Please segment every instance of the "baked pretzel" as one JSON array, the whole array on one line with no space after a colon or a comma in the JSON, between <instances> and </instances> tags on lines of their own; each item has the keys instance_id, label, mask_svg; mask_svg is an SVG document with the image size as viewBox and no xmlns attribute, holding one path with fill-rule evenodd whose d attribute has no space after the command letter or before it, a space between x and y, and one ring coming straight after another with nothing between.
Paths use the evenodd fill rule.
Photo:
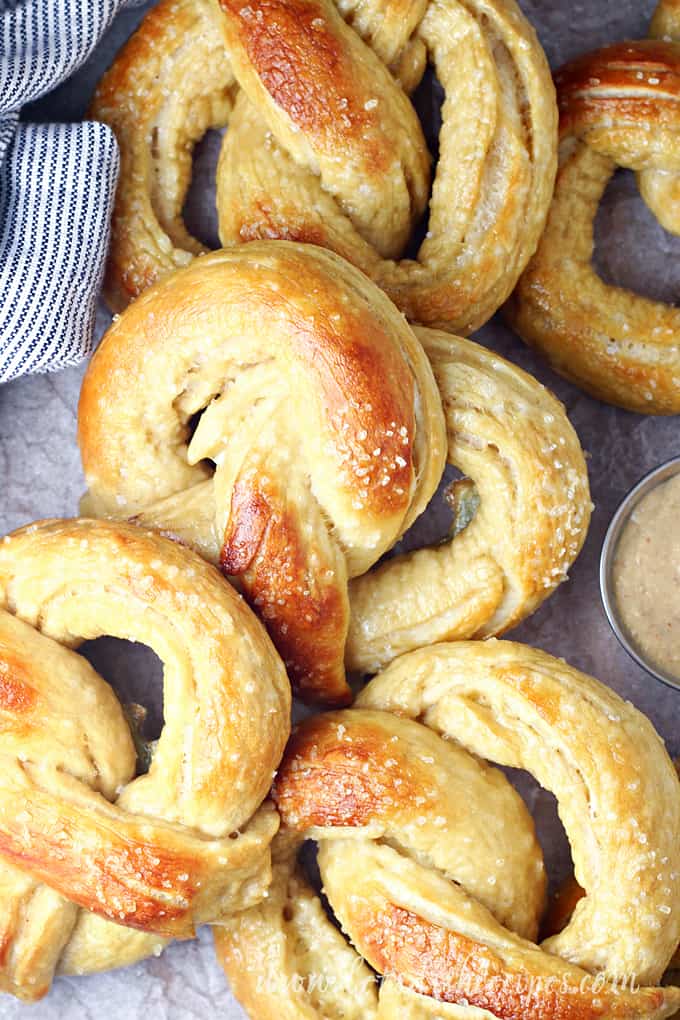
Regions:
<instances>
[{"instance_id":1,"label":"baked pretzel","mask_svg":"<svg viewBox=\"0 0 680 1020\"><path fill-rule=\"evenodd\" d=\"M117 322L85 378L80 411L80 442L90 494L82 506L88 513L131 515L179 536L234 575L241 566L250 598L262 610L301 692L311 693L305 676L316 675L319 696L328 701L346 696L342 654L350 671L374 672L402 652L440 640L486 637L505 631L529 615L564 580L586 537L591 509L587 473L581 447L561 404L530 376L470 341L419 327L416 332L430 360L445 408L449 461L475 482L455 483L453 490L459 526L472 519L454 541L396 558L351 581L346 603L346 567L333 563L336 574L325 587L338 592L342 615L323 615L323 587L307 622L303 602L281 589L280 539L276 528L265 530L265 523L277 509L272 492L254 515L253 495L263 483L242 466L244 448L249 451L248 466L266 457L267 477L280 476L288 487L288 540L313 517L320 484L293 486L289 459L301 433L317 434L307 415L315 410L307 390L300 390L302 404L292 412L286 389L291 370L269 361L253 374L254 356L237 347L229 357L246 361L246 377L224 390L237 368L226 367L219 345L236 341L216 335L212 352L196 369L196 344L207 351L205 311L196 332L185 295L192 293L192 307L234 300L222 275L231 265L235 288L245 289L255 304L256 332L262 332L258 302L269 292L265 269L257 267L263 252L276 252L285 304L297 299L287 280L301 280L305 305L312 286L300 267L300 257L320 267L340 265L333 255L279 243L204 258L198 267L170 279L140 306ZM384 530L384 539L348 571L360 575L424 507L441 473L444 445L429 376L414 350L408 355L420 376L418 403L426 420L416 428L413 454L420 482L418 500L399 529ZM364 387L372 415L361 414L355 399L341 432L366 432L364 454L389 453L384 443L398 412L386 410L386 378L397 384L396 362L388 367L376 361ZM309 449L297 466L309 478L328 467L328 450ZM178 443L182 428L207 404L208 408L188 447ZM393 472L386 486L380 476L378 494L389 498L393 484L405 488ZM348 532L334 507L324 512L342 536ZM341 386L357 384L349 362L338 378ZM204 482L206 456L218 463L216 475ZM275 348L270 336L256 348L258 359ZM247 499L235 478L237 469L249 485ZM397 458L410 459L397 434ZM185 316L189 328L179 334L178 315ZM248 335L234 317L234 336ZM320 306L312 312L321 323L327 311ZM257 551L257 574L246 558ZM363 293L379 294L362 279ZM262 289L252 290L258 275L263 274ZM346 281L359 277L345 265ZM371 477L359 466L356 480ZM324 537L327 523L321 519L318 533ZM261 414L250 411L257 398ZM398 336L409 332L399 321ZM273 404L282 418L275 424Z\"/></svg>"},{"instance_id":2,"label":"baked pretzel","mask_svg":"<svg viewBox=\"0 0 680 1020\"><path fill-rule=\"evenodd\" d=\"M556 115L551 74L534 32L513 0L416 0L334 4L329 0L164 0L147 16L100 83L90 113L113 128L121 148L122 163L106 291L111 306L118 311L150 284L203 250L188 234L180 215L191 176L191 148L208 127L229 123L218 173L218 208L222 244L271 238L310 242L333 249L370 275L412 320L465 333L482 325L505 300L536 247L550 202L556 165ZM446 93L427 233L415 259L402 257L426 209L430 192L429 153L409 96L430 60Z\"/></svg>"},{"instance_id":3,"label":"baked pretzel","mask_svg":"<svg viewBox=\"0 0 680 1020\"><path fill-rule=\"evenodd\" d=\"M680 309L604 283L593 268L594 233L593 225L599 202L617 165L637 171L643 197L666 229L680 233L680 44L669 39L667 31L680 40L680 15L677 2L662 4L653 23L653 32L665 38L617 44L584 56L567 65L556 76L560 114L560 165L554 198L544 236L506 309L511 323L525 341L546 355L554 369L595 397L633 411L654 414L680 413Z\"/></svg>"},{"instance_id":4,"label":"baked pretzel","mask_svg":"<svg viewBox=\"0 0 680 1020\"><path fill-rule=\"evenodd\" d=\"M217 952L234 990L253 1018L452 1017L509 1020L611 1020L669 1017L680 1004L680 989L656 987L680 936L680 789L674 768L649 720L600 683L541 651L507 642L442 644L403 656L365 688L353 709L307 720L295 731L275 783L274 794L283 824L275 843L275 879L267 901L215 929ZM544 891L543 864L527 811L504 777L481 758L528 770L555 795L570 840L578 879L587 891L564 931L539 947L534 942ZM295 851L304 838L316 839L324 892L354 950L328 920L296 861ZM379 991L364 961L384 978Z\"/></svg>"},{"instance_id":5,"label":"baked pretzel","mask_svg":"<svg viewBox=\"0 0 680 1020\"><path fill-rule=\"evenodd\" d=\"M448 460L468 478L453 484L452 492L458 532L452 540L388 560L373 571L353 580L350 586L351 617L345 662L350 669L373 674L401 653L439 641L499 635L527 618L565 579L586 538L591 509L587 471L580 443L559 401L529 375L476 343L417 326L415 330L429 357L443 401L448 433Z\"/></svg>"},{"instance_id":6,"label":"baked pretzel","mask_svg":"<svg viewBox=\"0 0 680 1020\"><path fill-rule=\"evenodd\" d=\"M133 526L76 520L41 522L14 533L0 542L0 944L0 988L24 999L39 999L49 988L54 972L79 974L121 966L160 951L170 938L191 938L195 926L249 906L265 896L271 876L270 843L279 825L276 813L265 799L289 732L290 691L284 668L260 623L214 569L189 550ZM147 774L135 778L136 756L132 736L118 700L92 667L70 648L104 634L150 644L164 662L164 726Z\"/></svg>"},{"instance_id":7,"label":"baked pretzel","mask_svg":"<svg viewBox=\"0 0 680 1020\"><path fill-rule=\"evenodd\" d=\"M445 429L439 394L426 355L403 317L372 281L333 254L310 246L264 242L207 255L149 290L114 323L89 366L80 397L79 438L89 494L82 507L87 514L131 517L190 543L237 581L266 624L298 692L307 699L345 703L351 698L343 663L349 617L348 578L367 570L401 535L426 506L445 468Z\"/></svg>"}]
</instances>

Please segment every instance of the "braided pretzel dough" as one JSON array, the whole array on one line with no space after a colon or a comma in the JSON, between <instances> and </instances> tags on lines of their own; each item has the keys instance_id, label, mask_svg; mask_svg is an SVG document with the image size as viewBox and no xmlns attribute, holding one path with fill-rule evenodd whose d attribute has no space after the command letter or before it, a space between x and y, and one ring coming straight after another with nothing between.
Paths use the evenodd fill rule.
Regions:
<instances>
[{"instance_id":1,"label":"braided pretzel dough","mask_svg":"<svg viewBox=\"0 0 680 1020\"><path fill-rule=\"evenodd\" d=\"M674 768L650 722L602 684L540 651L507 642L442 644L401 657L364 689L354 709L308 720L294 733L274 787L283 827L274 844L275 878L269 900L216 929L217 951L236 993L254 1018L451 1017L508 1020L604 1020L669 1017L680 1004L680 989L636 986L659 981L680 936L680 790ZM555 794L572 847L577 877L587 891L565 930L540 948L532 943L545 889L541 857L526 810L502 776L478 760L480 756L531 772ZM295 849L303 838L317 839L324 892L360 958L332 927L295 864ZM354 998L344 999L342 967L355 973ZM386 977L378 996L361 958Z\"/></svg>"},{"instance_id":2,"label":"braided pretzel dough","mask_svg":"<svg viewBox=\"0 0 680 1020\"><path fill-rule=\"evenodd\" d=\"M556 117L553 87L546 61L535 34L513 0L411 0L407 3L343 0L336 8L330 0L254 0L246 4L221 0L163 0L143 21L100 84L91 115L113 127L121 147L122 165L106 291L113 308L121 309L147 286L203 249L187 232L180 215L191 175L191 149L207 128L230 122L217 178L221 243L280 238L315 243L335 250L369 274L412 320L467 333L484 323L505 300L536 247L550 203L556 164ZM430 58L446 92L437 171L432 188L427 235L415 260L400 258L427 206L430 189L428 150L408 94L417 85Z\"/></svg>"},{"instance_id":3,"label":"braided pretzel dough","mask_svg":"<svg viewBox=\"0 0 680 1020\"><path fill-rule=\"evenodd\" d=\"M132 305L110 330L88 369L80 399L79 437L89 492L86 513L129 517L161 529L195 546L239 582L267 625L301 695L342 704L350 698L343 662L349 615L347 579L368 569L425 508L441 477L445 455L445 430L439 393L423 349L395 307L364 275L331 253L310 246L264 242L208 255L163 281ZM203 411L192 437L189 424Z\"/></svg>"},{"instance_id":4,"label":"braided pretzel dough","mask_svg":"<svg viewBox=\"0 0 680 1020\"><path fill-rule=\"evenodd\" d=\"M594 244L593 222L602 195L617 165L636 170L643 196L666 229L680 234L680 44L663 39L614 45L581 58L564 67L556 77L560 110L560 165L555 194L544 237L507 308L511 324L528 343L546 354L554 369L600 399L640 413L673 414L680 413L680 310L603 283L592 266ZM662 4L653 23L653 34L680 38L680 12L676 2Z\"/></svg>"},{"instance_id":5,"label":"braided pretzel dough","mask_svg":"<svg viewBox=\"0 0 680 1020\"><path fill-rule=\"evenodd\" d=\"M199 557L174 543L131 526L80 520L45 522L22 529L0 542L0 857L0 988L26 999L40 998L48 989L54 972L83 973L116 967L159 952L171 937L190 938L196 925L254 904L265 894L271 877L270 844L278 826L276 812L264 801L289 731L290 691L284 668L260 624L230 587ZM151 645L164 663L164 726L148 773L134 779L136 758L129 728L112 690L71 647L103 633Z\"/></svg>"},{"instance_id":6,"label":"braided pretzel dough","mask_svg":"<svg viewBox=\"0 0 680 1020\"><path fill-rule=\"evenodd\" d=\"M495 354L465 339L423 328L415 328L433 367L447 419L448 461L474 481L481 502L469 526L451 541L397 557L350 583L351 620L345 661L350 669L373 674L403 652L444 640L500 635L526 618L564 581L586 538L591 510L587 472L581 446L561 404L533 378Z\"/></svg>"}]
</instances>

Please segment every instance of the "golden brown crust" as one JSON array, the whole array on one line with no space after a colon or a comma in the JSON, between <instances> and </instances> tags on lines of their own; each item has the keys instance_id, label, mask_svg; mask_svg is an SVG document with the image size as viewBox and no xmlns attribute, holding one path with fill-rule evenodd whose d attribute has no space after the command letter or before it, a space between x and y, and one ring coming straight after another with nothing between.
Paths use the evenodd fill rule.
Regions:
<instances>
[{"instance_id":1,"label":"golden brown crust","mask_svg":"<svg viewBox=\"0 0 680 1020\"><path fill-rule=\"evenodd\" d=\"M314 996L311 988L334 987L336 968L353 966L339 949L313 952L314 936L329 938L330 922L312 911L313 894L295 867L295 849L304 838L317 839L324 894L357 953L384 977L377 1002L368 990L362 1004L367 1017L492 1017L502 1020L572 1020L666 1018L679 1008L680 989L655 987L672 953L680 924L678 886L680 790L673 766L648 720L604 686L541 651L506 642L442 644L400 658L364 688L356 708L307 720L295 730L275 782L274 794L283 822L274 845L275 875L271 900L226 923L216 939L218 955L252 1017L272 1017L279 1002L283 1016L342 1017L333 997ZM569 924L540 948L532 942L542 901L543 871L529 816L502 775L483 765L477 755L528 770L556 794L578 875L588 893L576 903Z\"/></svg>"},{"instance_id":2,"label":"golden brown crust","mask_svg":"<svg viewBox=\"0 0 680 1020\"><path fill-rule=\"evenodd\" d=\"M343 665L349 614L346 578L366 570L423 511L439 480L444 465L444 425L440 399L427 358L412 331L388 299L358 271L323 249L280 242L259 243L209 255L158 284L130 307L111 328L92 361L83 384L79 409L79 442L89 489L87 513L135 519L187 541L235 577L275 638L297 689L310 699L345 704L350 696Z\"/></svg>"},{"instance_id":3,"label":"golden brown crust","mask_svg":"<svg viewBox=\"0 0 680 1020\"><path fill-rule=\"evenodd\" d=\"M673 414L680 412L680 314L676 308L604 284L592 266L594 245L593 222L602 195L617 165L638 171L643 197L669 230L680 230L680 155L680 44L666 38L619 44L591 53L569 64L556 75L560 113L561 157L554 200L543 239L507 307L510 322L526 341L547 355L554 369L597 398L640 413ZM665 27L675 26L674 37L680 41L680 18L662 3L658 17L665 10Z\"/></svg>"},{"instance_id":4,"label":"golden brown crust","mask_svg":"<svg viewBox=\"0 0 680 1020\"><path fill-rule=\"evenodd\" d=\"M372 718L369 713L353 713L351 720L351 741L346 740L345 717L325 715L311 719L294 731L273 789L273 796L283 820L295 818L295 827L304 830L314 827L349 827L364 826L399 805L414 803L416 797L431 784L424 763L405 752L401 745L390 749L385 727L380 717ZM387 745L389 757L384 754Z\"/></svg>"},{"instance_id":5,"label":"golden brown crust","mask_svg":"<svg viewBox=\"0 0 680 1020\"><path fill-rule=\"evenodd\" d=\"M392 159L394 140L380 124L379 117L366 107L363 95L357 90L356 73L351 46L345 45L352 35L336 33L325 19L328 6L313 0L256 0L245 14L240 0L220 0L220 6L230 19L230 40L237 38L261 84L276 105L307 137L308 143L331 156L342 150L344 157L355 148L359 137L364 143L361 147L363 170L370 176L388 173Z\"/></svg>"},{"instance_id":6,"label":"golden brown crust","mask_svg":"<svg viewBox=\"0 0 680 1020\"><path fill-rule=\"evenodd\" d=\"M191 147L206 127L230 120L217 177L221 243L276 239L311 242L331 248L370 275L412 320L466 333L481 325L506 298L536 246L548 209L556 165L556 108L548 66L535 34L513 0L442 4L434 0L372 0L367 4L342 6L346 24L331 0L259 0L246 6L231 0L164 0L143 22L105 77L93 104L92 115L114 127L123 158L106 292L115 309L202 249L181 222L182 201L189 181ZM421 78L429 57L447 94L438 165L430 206L428 235L415 260L401 257L428 203L430 184L428 150L408 95ZM475 91L468 86L473 77L482 83Z\"/></svg>"},{"instance_id":7,"label":"golden brown crust","mask_svg":"<svg viewBox=\"0 0 680 1020\"><path fill-rule=\"evenodd\" d=\"M513 969L491 950L456 932L443 930L412 912L390 903L375 913L358 902L350 919L352 930L356 931L369 961L381 974L398 976L402 984L416 992L442 1002L483 1010L498 1020L596 1020L603 1017L613 1020L635 1020L641 1016L659 1015L669 1001L663 988L623 993L604 985L594 996L582 974L547 974L542 986L533 983L524 969Z\"/></svg>"},{"instance_id":8,"label":"golden brown crust","mask_svg":"<svg viewBox=\"0 0 680 1020\"><path fill-rule=\"evenodd\" d=\"M269 804L261 809L289 730L290 693L285 671L261 625L215 570L186 548L130 525L76 520L42 522L17 531L0 542L0 737L4 763L0 780L0 901L3 919L0 987L28 1000L45 993L58 966L81 972L123 965L130 957L123 929L139 931L132 959L148 955L171 937L191 937L197 924L253 904L265 893L271 875L269 845L279 823ZM148 774L135 778L135 748L121 708L109 686L69 647L104 634L145 642L155 649L164 662L164 724Z\"/></svg>"},{"instance_id":9,"label":"golden brown crust","mask_svg":"<svg viewBox=\"0 0 680 1020\"><path fill-rule=\"evenodd\" d=\"M253 475L236 483L232 493L230 513L219 563L225 575L239 578L250 602L264 621L286 666L291 683L302 698L312 701L326 701L339 705L351 702L351 694L342 669L338 669L338 650L344 648L347 624L347 598L338 569L320 571L307 553L303 530L306 523L295 510L288 507L280 492L262 485L261 479ZM312 555L318 560L316 549Z\"/></svg>"},{"instance_id":10,"label":"golden brown crust","mask_svg":"<svg viewBox=\"0 0 680 1020\"><path fill-rule=\"evenodd\" d=\"M23 716L34 711L39 694L31 684L31 661L10 646L3 645L0 663L0 712L5 713L3 720L3 728L10 727L17 729L23 727Z\"/></svg>"}]
</instances>

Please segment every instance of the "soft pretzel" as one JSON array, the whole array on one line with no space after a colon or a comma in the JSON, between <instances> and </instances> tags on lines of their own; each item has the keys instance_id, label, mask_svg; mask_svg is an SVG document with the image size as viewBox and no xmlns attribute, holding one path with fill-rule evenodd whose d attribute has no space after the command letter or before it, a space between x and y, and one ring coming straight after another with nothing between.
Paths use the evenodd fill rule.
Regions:
<instances>
[{"instance_id":1,"label":"soft pretzel","mask_svg":"<svg viewBox=\"0 0 680 1020\"><path fill-rule=\"evenodd\" d=\"M0 542L0 920L0 989L29 1000L46 993L55 972L84 973L121 966L160 951L170 938L191 938L195 925L252 905L265 895L271 877L270 844L279 822L269 801L261 808L289 732L290 689L282 664L261 625L229 585L197 555L172 542L129 525L77 520L41 522L14 533ZM71 647L104 634L147 643L164 662L164 725L148 773L135 778L136 752L121 706L106 683Z\"/></svg>"},{"instance_id":2,"label":"soft pretzel","mask_svg":"<svg viewBox=\"0 0 680 1020\"><path fill-rule=\"evenodd\" d=\"M464 517L474 511L471 522L451 541L394 558L350 583L351 616L346 658L349 669L373 674L401 653L439 641L498 635L517 625L540 605L566 577L587 535L591 509L587 471L581 446L560 402L534 379L499 356L465 339L423 328L415 330L429 356L442 397L447 425L449 462L475 483L475 493L459 499Z\"/></svg>"},{"instance_id":3,"label":"soft pretzel","mask_svg":"<svg viewBox=\"0 0 680 1020\"><path fill-rule=\"evenodd\" d=\"M680 936L680 789L674 768L649 720L600 683L541 651L494 640L439 645L402 656L365 688L353 709L307 720L294 732L273 789L283 824L274 846L274 882L268 901L215 928L217 951L237 996L256 1018L428 1017L512 1020L607 1020L669 1017L680 1004L680 989L656 987ZM571 845L578 880L587 891L565 930L539 947L533 943L544 892L543 864L526 810L503 776L479 759L528 770L555 795ZM354 950L327 919L295 860L295 851L304 838L316 839L324 892ZM364 961L385 978L379 992ZM351 971L353 997L342 994Z\"/></svg>"},{"instance_id":4,"label":"soft pretzel","mask_svg":"<svg viewBox=\"0 0 680 1020\"><path fill-rule=\"evenodd\" d=\"M642 195L666 228L680 234L680 44L668 38L680 39L680 13L675 2L662 4L653 23L652 33L665 38L613 45L567 64L556 76L560 114L560 165L554 198L544 235L507 308L509 320L522 337L548 357L553 368L595 397L640 413L673 414L680 413L680 310L604 283L593 268L594 233L593 224L601 197L617 165L638 171Z\"/></svg>"},{"instance_id":5,"label":"soft pretzel","mask_svg":"<svg viewBox=\"0 0 680 1020\"><path fill-rule=\"evenodd\" d=\"M426 506L441 477L445 456L445 429L439 393L423 349L397 309L364 275L331 253L313 247L279 242L244 246L206 256L168 278L137 300L111 328L88 369L79 404L79 437L89 494L83 506L89 514L132 517L192 544L239 583L269 629L299 692L308 699L342 703L350 698L343 662L349 615L347 578L365 571L387 550Z\"/></svg>"},{"instance_id":6,"label":"soft pretzel","mask_svg":"<svg viewBox=\"0 0 680 1020\"><path fill-rule=\"evenodd\" d=\"M412 320L465 333L483 324L507 297L537 245L550 201L556 165L556 115L553 86L545 57L533 31L513 0L416 0L334 4L329 0L255 0L247 5L224 0L160 0L119 55L97 90L91 116L112 126L120 143L122 163L106 292L111 305L119 311L145 287L203 250L182 224L181 210L190 179L192 146L208 127L229 123L217 178L221 243L274 238L310 242L333 249L370 275ZM430 192L429 153L409 96L431 60L446 94L427 233L414 260L402 256L426 208Z\"/></svg>"},{"instance_id":7,"label":"soft pretzel","mask_svg":"<svg viewBox=\"0 0 680 1020\"><path fill-rule=\"evenodd\" d=\"M394 559L349 583L349 628L344 660L351 671L374 672L402 652L440 640L490 636L505 631L529 615L564 580L583 543L592 509L583 452L561 404L530 376L472 342L427 329L416 330L432 364L445 409L449 461L475 481L476 490L467 502L480 504L470 524L451 542ZM146 431L149 391L155 388L164 412L153 411L156 428L171 408L166 434L174 436L179 410L185 422L224 389L224 365L214 353L203 369L213 380L196 383L180 407L175 396L187 388L179 367L169 390L159 389L157 359L171 360L163 323L171 308L182 307L185 291L168 280L155 300L117 322L86 378L81 405L79 436L91 495L83 506L90 512L128 515L151 501L146 493L177 495L141 512L141 520L181 535L214 560L219 559L232 482L198 482L200 466L188 474L184 458L176 478L158 454L158 437ZM255 417L248 431L238 404L209 409L209 440L205 438L203 422L191 441L190 460L222 456L208 444L232 439L233 459L242 457L232 438L245 430L244 443L268 441ZM310 662L318 655L321 633L316 615L308 628L289 629L288 661L304 652L309 632ZM442 436L427 440L436 460L427 484L429 496L441 466ZM327 622L340 668L345 633L333 620ZM280 407L285 431L307 419L284 402ZM255 390L250 356L243 397L248 415ZM243 249L229 258L244 266L244 286L249 286L251 270ZM151 318L161 342L150 355L147 323ZM312 449L305 469L314 476L320 456ZM223 266L224 258L213 256L201 262L201 272L212 266ZM197 301L214 300L211 283L195 295ZM310 249L273 245L267 251L305 253ZM185 337L175 336L183 357L192 360ZM367 450L380 449L381 435L367 436ZM384 391L383 372L376 364L375 388ZM110 385L117 369L125 364L119 386ZM296 514L304 520L307 503L300 501ZM216 272L220 293L229 301L221 276ZM215 508L215 486L219 484L220 506ZM299 616L299 605L292 603L290 613ZM289 468L279 470L289 485ZM317 253L322 264L333 257ZM324 698L332 693L324 680ZM269 366L281 382L280 369ZM205 342L203 320L199 340Z\"/></svg>"}]
</instances>

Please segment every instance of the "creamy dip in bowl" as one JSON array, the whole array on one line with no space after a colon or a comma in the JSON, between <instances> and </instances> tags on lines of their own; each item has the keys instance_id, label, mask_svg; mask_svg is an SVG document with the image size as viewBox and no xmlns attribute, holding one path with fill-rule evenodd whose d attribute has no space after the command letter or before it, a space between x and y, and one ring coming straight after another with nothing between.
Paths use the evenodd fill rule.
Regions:
<instances>
[{"instance_id":1,"label":"creamy dip in bowl","mask_svg":"<svg viewBox=\"0 0 680 1020\"><path fill-rule=\"evenodd\" d=\"M653 470L634 487L620 505L609 527L603 547L600 566L600 582L603 602L610 623L620 642L632 657L650 673L672 686L680 687L680 456Z\"/></svg>"}]
</instances>

